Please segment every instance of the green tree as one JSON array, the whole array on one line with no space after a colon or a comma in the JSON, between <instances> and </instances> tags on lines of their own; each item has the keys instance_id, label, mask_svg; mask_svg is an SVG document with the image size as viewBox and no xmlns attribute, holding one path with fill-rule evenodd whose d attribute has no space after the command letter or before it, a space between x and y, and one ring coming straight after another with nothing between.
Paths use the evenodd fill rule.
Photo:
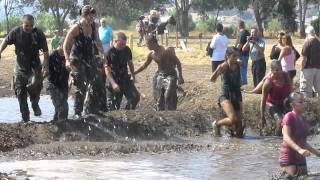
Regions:
<instances>
[{"instance_id":1,"label":"green tree","mask_svg":"<svg viewBox=\"0 0 320 180\"><path fill-rule=\"evenodd\" d=\"M6 28L7 34L10 30L10 24L9 17L15 15L19 15L24 12L20 10L22 10L22 5L21 1L17 0L3 0L4 10L6 21ZM20 9L19 10L19 11L16 10Z\"/></svg>"},{"instance_id":2,"label":"green tree","mask_svg":"<svg viewBox=\"0 0 320 180\"><path fill-rule=\"evenodd\" d=\"M50 12L54 18L55 24L55 28L57 28L58 29L60 34L62 34L64 25L66 20L66 17L73 11L77 11L78 13L77 9L80 9L76 6L78 5L78 1L76 0L39 0L40 4L40 8L41 12Z\"/></svg>"},{"instance_id":3,"label":"green tree","mask_svg":"<svg viewBox=\"0 0 320 180\"><path fill-rule=\"evenodd\" d=\"M296 5L296 0L278 0L278 4L275 13L276 11L276 16L279 20L283 29L288 32L295 32L297 29L297 24L295 20L297 16L295 10Z\"/></svg>"},{"instance_id":4,"label":"green tree","mask_svg":"<svg viewBox=\"0 0 320 180\"><path fill-rule=\"evenodd\" d=\"M270 15L273 9L276 4L276 0L251 0L251 4L254 14L258 28L259 31L262 36L263 36L264 29L263 26L264 22Z\"/></svg>"}]
</instances>

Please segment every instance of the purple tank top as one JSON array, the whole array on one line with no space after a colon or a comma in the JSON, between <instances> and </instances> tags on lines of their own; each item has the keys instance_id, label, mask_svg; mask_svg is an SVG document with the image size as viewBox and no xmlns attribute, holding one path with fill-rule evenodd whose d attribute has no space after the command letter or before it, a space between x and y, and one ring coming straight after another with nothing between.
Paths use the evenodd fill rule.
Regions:
<instances>
[{"instance_id":1,"label":"purple tank top","mask_svg":"<svg viewBox=\"0 0 320 180\"><path fill-rule=\"evenodd\" d=\"M305 148L307 137L309 133L309 125L304 117L301 119L296 118L296 116L294 112L288 112L284 117L282 121L283 125L288 125L291 129L291 137L294 142L302 148ZM280 151L279 162L282 163L290 164L295 165L302 165L306 164L306 159L296 151L291 148L285 141L283 141L280 147Z\"/></svg>"},{"instance_id":2,"label":"purple tank top","mask_svg":"<svg viewBox=\"0 0 320 180\"><path fill-rule=\"evenodd\" d=\"M284 99L288 97L291 91L291 87L290 80L288 79L286 79L286 82L281 86L276 85L273 81L270 75L269 77L268 75L267 79L270 83L271 86L270 91L268 94L268 96L266 102L269 104L275 105L276 106L282 104L283 104Z\"/></svg>"}]
</instances>

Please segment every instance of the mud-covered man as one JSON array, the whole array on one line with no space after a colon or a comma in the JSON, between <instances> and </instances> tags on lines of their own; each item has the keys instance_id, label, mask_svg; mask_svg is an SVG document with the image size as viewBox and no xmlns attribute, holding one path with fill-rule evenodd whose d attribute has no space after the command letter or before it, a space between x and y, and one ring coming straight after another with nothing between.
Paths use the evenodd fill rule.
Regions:
<instances>
[{"instance_id":1,"label":"mud-covered man","mask_svg":"<svg viewBox=\"0 0 320 180\"><path fill-rule=\"evenodd\" d=\"M40 97L40 93L43 86L42 82L43 80L43 74L47 74L48 70L48 48L46 38L43 32L39 29L34 26L34 16L27 14L22 17L22 25L17 27L10 31L2 43L0 47L0 57L4 49L9 45L15 44L15 52L17 57L17 61L15 69L15 93L18 99L23 122L27 122L30 120L28 104L27 103L27 97L29 93L30 99L35 116L41 116L41 110L38 104ZM43 53L44 57L44 61L43 66L41 64L39 54L40 49Z\"/></svg>"},{"instance_id":2,"label":"mud-covered man","mask_svg":"<svg viewBox=\"0 0 320 180\"><path fill-rule=\"evenodd\" d=\"M126 46L127 38L125 34L120 32L115 35L113 46L108 52L106 58L105 67L105 71L108 82L107 85L107 106L110 111L119 109L121 105L123 94L127 100L127 104L125 109L135 109L137 105L140 100L140 95L134 84L135 79L134 70L134 65L132 59L132 53L129 47ZM128 65L130 71L131 75L128 74Z\"/></svg>"},{"instance_id":3,"label":"mud-covered man","mask_svg":"<svg viewBox=\"0 0 320 180\"><path fill-rule=\"evenodd\" d=\"M75 105L74 103L75 118L81 117L86 96L87 97L92 97L88 94L95 94L92 89L92 85L95 80L95 77L97 73L97 61L95 57L95 47L96 45L102 55L103 53L103 49L98 33L98 29L94 22L94 18L96 11L90 5L86 5L81 8L80 13L81 18L79 22L75 23L68 32L63 46L65 56L66 60L66 65L67 69L71 69L71 74L75 87ZM87 104L91 104L92 98L88 98Z\"/></svg>"},{"instance_id":4,"label":"mud-covered man","mask_svg":"<svg viewBox=\"0 0 320 180\"><path fill-rule=\"evenodd\" d=\"M154 59L158 66L158 70L155 75L153 79L154 98L156 102L156 108L158 111L165 110L176 110L177 106L177 80L179 84L183 84L184 80L182 74L182 69L180 61L177 57L173 48L166 48L158 44L157 39L153 36L147 36L147 46L149 50L152 50L148 55L147 59L143 65L138 69L136 70L134 74L137 74L144 70ZM177 76L176 67L178 71L178 75Z\"/></svg>"},{"instance_id":5,"label":"mud-covered man","mask_svg":"<svg viewBox=\"0 0 320 180\"><path fill-rule=\"evenodd\" d=\"M58 43L58 45L57 49L53 50L49 57L49 64L48 83L48 87L47 89L51 97L52 101L52 102L55 108L55 112L54 116L53 121L63 121L67 119L68 113L68 101L67 103L68 95L68 86L69 72L66 68L65 63L65 59L63 50L63 46L64 38L61 38Z\"/></svg>"}]
</instances>

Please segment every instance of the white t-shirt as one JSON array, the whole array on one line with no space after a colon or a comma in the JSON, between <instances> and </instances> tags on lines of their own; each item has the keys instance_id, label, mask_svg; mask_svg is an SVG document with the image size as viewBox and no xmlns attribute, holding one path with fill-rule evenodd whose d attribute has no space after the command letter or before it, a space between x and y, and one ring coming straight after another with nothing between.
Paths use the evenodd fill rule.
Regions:
<instances>
[{"instance_id":1,"label":"white t-shirt","mask_svg":"<svg viewBox=\"0 0 320 180\"><path fill-rule=\"evenodd\" d=\"M217 33L218 34L214 35L210 44L210 46L213 50L212 59L212 61L223 61L225 59L225 55L228 45L229 40L228 40L227 36L223 34Z\"/></svg>"}]
</instances>

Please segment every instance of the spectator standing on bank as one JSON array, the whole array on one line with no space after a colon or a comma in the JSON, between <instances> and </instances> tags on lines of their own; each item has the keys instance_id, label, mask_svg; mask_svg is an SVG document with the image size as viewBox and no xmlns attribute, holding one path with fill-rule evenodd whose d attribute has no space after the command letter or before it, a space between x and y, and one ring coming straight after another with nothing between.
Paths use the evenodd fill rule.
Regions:
<instances>
[{"instance_id":1,"label":"spectator standing on bank","mask_svg":"<svg viewBox=\"0 0 320 180\"><path fill-rule=\"evenodd\" d=\"M239 33L237 39L236 46L240 51L240 57L241 63L240 67L241 83L243 85L247 85L247 72L249 55L249 51L247 50L242 50L243 46L247 43L247 37L250 36L250 32L246 29L245 30L245 25L244 21L240 21L239 24Z\"/></svg>"},{"instance_id":2,"label":"spectator standing on bank","mask_svg":"<svg viewBox=\"0 0 320 180\"><path fill-rule=\"evenodd\" d=\"M252 28L249 37L247 37L247 41L245 45L243 46L242 51L248 51L252 61L252 72L254 87L256 87L260 81L264 78L266 70L266 65L264 52L265 48L265 43L264 38L260 37L259 33L257 28Z\"/></svg>"},{"instance_id":3,"label":"spectator standing on bank","mask_svg":"<svg viewBox=\"0 0 320 180\"><path fill-rule=\"evenodd\" d=\"M305 97L312 97L313 95L313 88L318 95L319 95L320 89L320 42L318 38L316 36L314 28L312 26L308 26L305 31L307 35L305 42L302 49L302 57L303 57L301 65L300 84L300 92L302 92L303 93Z\"/></svg>"},{"instance_id":4,"label":"spectator standing on bank","mask_svg":"<svg viewBox=\"0 0 320 180\"><path fill-rule=\"evenodd\" d=\"M229 40L228 40L227 36L223 34L223 25L220 23L218 23L216 27L216 34L214 35L210 44L210 48L214 49L213 50L212 57L212 72L214 72L217 68L218 66L224 62L226 50L227 49Z\"/></svg>"},{"instance_id":5,"label":"spectator standing on bank","mask_svg":"<svg viewBox=\"0 0 320 180\"><path fill-rule=\"evenodd\" d=\"M104 51L104 53L105 55L110 48L111 48L111 44L113 40L113 31L111 26L107 24L107 20L104 18L103 18L100 20L99 35Z\"/></svg>"}]
</instances>

